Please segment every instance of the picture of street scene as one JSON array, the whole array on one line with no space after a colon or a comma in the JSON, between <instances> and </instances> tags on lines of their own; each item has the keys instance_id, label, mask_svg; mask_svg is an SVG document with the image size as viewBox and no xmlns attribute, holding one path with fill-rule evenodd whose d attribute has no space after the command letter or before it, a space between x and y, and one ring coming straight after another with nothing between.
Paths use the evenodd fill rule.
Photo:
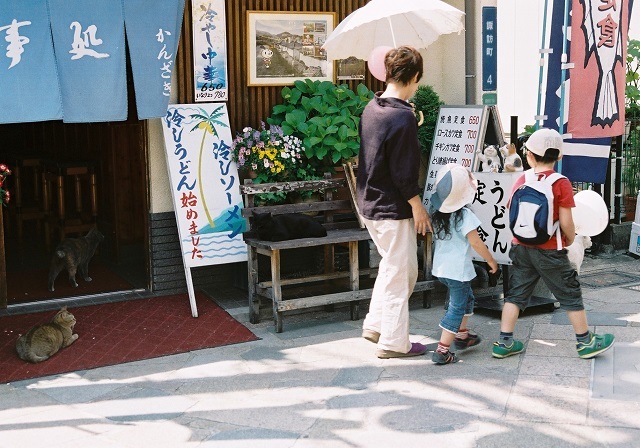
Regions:
<instances>
[{"instance_id":1,"label":"picture of street scene","mask_svg":"<svg viewBox=\"0 0 640 448\"><path fill-rule=\"evenodd\" d=\"M350 58L339 60L338 63L338 72L337 79L341 80L358 79L365 79L365 61L361 59L354 57L348 57Z\"/></svg>"},{"instance_id":2,"label":"picture of street scene","mask_svg":"<svg viewBox=\"0 0 640 448\"><path fill-rule=\"evenodd\" d=\"M315 78L328 76L326 54L322 48L327 36L327 21L319 20L255 20L255 46L256 50L255 73L256 78Z\"/></svg>"}]
</instances>

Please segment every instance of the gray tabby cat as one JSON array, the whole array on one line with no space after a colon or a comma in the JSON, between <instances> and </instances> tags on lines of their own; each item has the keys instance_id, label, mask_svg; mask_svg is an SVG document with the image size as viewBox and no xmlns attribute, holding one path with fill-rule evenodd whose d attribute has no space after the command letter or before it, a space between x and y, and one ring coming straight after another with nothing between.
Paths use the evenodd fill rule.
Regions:
<instances>
[{"instance_id":1,"label":"gray tabby cat","mask_svg":"<svg viewBox=\"0 0 640 448\"><path fill-rule=\"evenodd\" d=\"M79 338L78 334L73 334L73 329L77 320L67 309L67 307L63 307L54 317L50 323L37 325L30 329L26 334L19 337L16 343L17 354L22 360L34 363L45 361L56 353L62 348L69 346Z\"/></svg>"}]
</instances>

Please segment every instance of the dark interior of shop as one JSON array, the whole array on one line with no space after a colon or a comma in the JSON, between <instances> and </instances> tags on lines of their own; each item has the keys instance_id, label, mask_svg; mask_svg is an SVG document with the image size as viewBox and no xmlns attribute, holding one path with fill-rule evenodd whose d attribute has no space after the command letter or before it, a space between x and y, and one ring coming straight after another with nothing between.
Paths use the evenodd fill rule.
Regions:
<instances>
[{"instance_id":1,"label":"dark interior of shop","mask_svg":"<svg viewBox=\"0 0 640 448\"><path fill-rule=\"evenodd\" d=\"M147 171L146 122L137 119L134 101L130 92L128 120L123 122L97 123L64 123L60 121L7 124L0 125L0 162L8 166L12 174L6 178L4 188L11 196L7 206L3 208L4 250L6 261L8 305L66 297L89 296L148 287L147 263L148 181ZM89 264L89 283L79 271L76 277L78 286L71 287L66 269L57 276L54 292L48 290L48 277L51 260L57 245L65 238L84 237L94 225L104 236Z\"/></svg>"}]
</instances>

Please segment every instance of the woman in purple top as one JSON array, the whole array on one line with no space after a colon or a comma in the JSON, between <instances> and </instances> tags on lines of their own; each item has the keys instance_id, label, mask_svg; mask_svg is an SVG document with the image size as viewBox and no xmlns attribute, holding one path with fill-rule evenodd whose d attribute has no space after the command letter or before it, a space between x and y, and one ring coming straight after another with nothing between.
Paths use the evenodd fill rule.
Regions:
<instances>
[{"instance_id":1,"label":"woman in purple top","mask_svg":"<svg viewBox=\"0 0 640 448\"><path fill-rule=\"evenodd\" d=\"M364 222L382 258L376 280L368 313L363 322L363 338L378 344L376 355L380 358L392 358L422 355L427 351L423 344L410 342L408 300L413 291L418 276L417 249L417 234L424 234L432 230L430 220L419 196L420 145L417 136L417 122L412 108L408 101L415 93L423 73L423 59L419 52L411 47L404 46L390 50L385 57L386 80L387 86L384 92L378 92L365 108L360 121L360 147L357 180L357 203Z\"/></svg>"}]
</instances>

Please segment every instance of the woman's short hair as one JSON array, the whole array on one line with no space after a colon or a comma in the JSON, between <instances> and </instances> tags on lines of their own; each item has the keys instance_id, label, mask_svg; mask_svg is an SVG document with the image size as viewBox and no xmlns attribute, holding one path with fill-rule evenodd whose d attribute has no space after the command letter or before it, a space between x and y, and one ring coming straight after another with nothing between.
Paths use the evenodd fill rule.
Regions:
<instances>
[{"instance_id":1,"label":"woman's short hair","mask_svg":"<svg viewBox=\"0 0 640 448\"><path fill-rule=\"evenodd\" d=\"M386 82L395 82L404 85L408 85L417 74L418 76L417 80L419 81L423 74L423 59L420 53L415 48L408 46L402 46L398 48L390 50L385 56Z\"/></svg>"}]
</instances>

